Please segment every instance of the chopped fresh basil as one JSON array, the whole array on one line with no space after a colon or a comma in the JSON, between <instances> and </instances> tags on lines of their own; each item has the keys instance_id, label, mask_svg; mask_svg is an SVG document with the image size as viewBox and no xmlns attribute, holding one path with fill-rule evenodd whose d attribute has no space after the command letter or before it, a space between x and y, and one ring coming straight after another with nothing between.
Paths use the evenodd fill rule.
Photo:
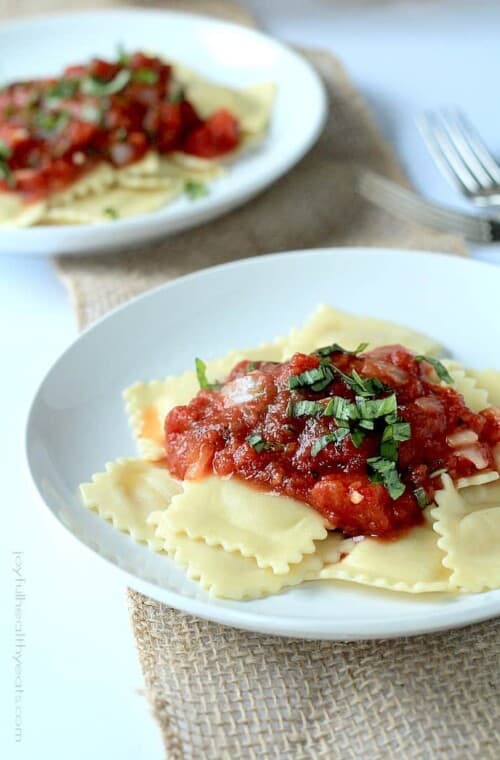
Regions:
<instances>
[{"instance_id":1,"label":"chopped fresh basil","mask_svg":"<svg viewBox=\"0 0 500 760\"><path fill-rule=\"evenodd\" d=\"M36 126L44 132L55 132L64 129L70 121L70 114L66 111L53 112L43 111L39 111L35 119Z\"/></svg>"},{"instance_id":2,"label":"chopped fresh basil","mask_svg":"<svg viewBox=\"0 0 500 760\"><path fill-rule=\"evenodd\" d=\"M290 402L287 408L287 415L291 417L310 416L321 414L325 410L324 403L306 400L302 400L298 402Z\"/></svg>"},{"instance_id":3,"label":"chopped fresh basil","mask_svg":"<svg viewBox=\"0 0 500 760\"><path fill-rule=\"evenodd\" d=\"M330 345L322 347L313 352L323 357L327 357L333 353L343 353L349 355L356 355L360 353L366 349L369 344L365 342L359 344L356 349L352 351L344 348L338 344L334 343Z\"/></svg>"},{"instance_id":4,"label":"chopped fresh basil","mask_svg":"<svg viewBox=\"0 0 500 760\"><path fill-rule=\"evenodd\" d=\"M14 176L8 164L4 161L0 159L0 180L4 181L11 186L15 184Z\"/></svg>"},{"instance_id":5,"label":"chopped fresh basil","mask_svg":"<svg viewBox=\"0 0 500 760\"><path fill-rule=\"evenodd\" d=\"M157 84L159 77L157 72L146 68L141 68L133 71L133 81L141 84L152 85Z\"/></svg>"},{"instance_id":6,"label":"chopped fresh basil","mask_svg":"<svg viewBox=\"0 0 500 760\"><path fill-rule=\"evenodd\" d=\"M414 490L414 495L420 508L423 509L429 504L429 500L426 492L423 487L419 487Z\"/></svg>"},{"instance_id":7,"label":"chopped fresh basil","mask_svg":"<svg viewBox=\"0 0 500 760\"><path fill-rule=\"evenodd\" d=\"M12 151L10 147L2 140L0 140L0 161L4 161L8 160L11 156L12 155Z\"/></svg>"},{"instance_id":8,"label":"chopped fresh basil","mask_svg":"<svg viewBox=\"0 0 500 760\"><path fill-rule=\"evenodd\" d=\"M267 441L259 434L252 434L245 439L252 447L258 453L265 451L273 451L283 449L284 445L280 443L275 443Z\"/></svg>"},{"instance_id":9,"label":"chopped fresh basil","mask_svg":"<svg viewBox=\"0 0 500 760\"><path fill-rule=\"evenodd\" d=\"M359 448L363 442L366 434L359 426L351 431L351 438L353 445L357 448Z\"/></svg>"},{"instance_id":10,"label":"chopped fresh basil","mask_svg":"<svg viewBox=\"0 0 500 760\"><path fill-rule=\"evenodd\" d=\"M382 456L377 457L372 457L367 459L370 480L375 483L380 483L384 485L390 496L394 501L398 498L405 492L406 488L405 484L401 480L395 462Z\"/></svg>"},{"instance_id":11,"label":"chopped fresh basil","mask_svg":"<svg viewBox=\"0 0 500 760\"><path fill-rule=\"evenodd\" d=\"M296 375L291 376L288 380L288 386L291 390L303 387L309 387L313 390L323 390L331 381L333 376L329 366L321 365L319 367L308 370Z\"/></svg>"},{"instance_id":12,"label":"chopped fresh basil","mask_svg":"<svg viewBox=\"0 0 500 760\"><path fill-rule=\"evenodd\" d=\"M8 159L11 157L12 152L9 146L4 142L0 140L0 179L6 182L10 185L14 184L12 171L8 163Z\"/></svg>"},{"instance_id":13,"label":"chopped fresh basil","mask_svg":"<svg viewBox=\"0 0 500 760\"><path fill-rule=\"evenodd\" d=\"M377 419L393 413L397 411L397 399L394 393L381 399L368 399L362 396L356 397L356 404L360 418L370 420Z\"/></svg>"},{"instance_id":14,"label":"chopped fresh basil","mask_svg":"<svg viewBox=\"0 0 500 760\"><path fill-rule=\"evenodd\" d=\"M74 97L79 87L79 83L77 79L63 79L65 78L59 80L45 92L44 99L48 105L57 105L61 100L65 100Z\"/></svg>"},{"instance_id":15,"label":"chopped fresh basil","mask_svg":"<svg viewBox=\"0 0 500 760\"><path fill-rule=\"evenodd\" d=\"M118 141L122 142L126 141L128 136L128 132L126 128L122 127L119 127L116 132L115 136Z\"/></svg>"},{"instance_id":16,"label":"chopped fresh basil","mask_svg":"<svg viewBox=\"0 0 500 760\"><path fill-rule=\"evenodd\" d=\"M89 104L83 104L80 110L80 117L83 121L91 123L100 124L103 119L104 113L103 109L93 105Z\"/></svg>"},{"instance_id":17,"label":"chopped fresh basil","mask_svg":"<svg viewBox=\"0 0 500 760\"><path fill-rule=\"evenodd\" d=\"M415 356L415 360L419 362L424 361L429 364L433 367L440 380L441 380L448 384L453 384L454 380L453 379L444 365L438 360L433 357L430 357L422 355Z\"/></svg>"},{"instance_id":18,"label":"chopped fresh basil","mask_svg":"<svg viewBox=\"0 0 500 760\"><path fill-rule=\"evenodd\" d=\"M354 369L351 374L351 386L355 393L360 396L373 396L391 389L376 377L364 378Z\"/></svg>"},{"instance_id":19,"label":"chopped fresh basil","mask_svg":"<svg viewBox=\"0 0 500 760\"><path fill-rule=\"evenodd\" d=\"M363 430L373 431L375 426L374 422L373 420L365 419L361 419L358 423L358 427L365 429Z\"/></svg>"},{"instance_id":20,"label":"chopped fresh basil","mask_svg":"<svg viewBox=\"0 0 500 760\"><path fill-rule=\"evenodd\" d=\"M392 432L392 437L397 441L405 441L410 439L411 435L411 424L400 420L399 422L395 422L389 426Z\"/></svg>"},{"instance_id":21,"label":"chopped fresh basil","mask_svg":"<svg viewBox=\"0 0 500 760\"><path fill-rule=\"evenodd\" d=\"M115 220L119 218L119 213L116 208L112 207L107 207L104 209L104 213L112 219Z\"/></svg>"},{"instance_id":22,"label":"chopped fresh basil","mask_svg":"<svg viewBox=\"0 0 500 760\"><path fill-rule=\"evenodd\" d=\"M259 453L266 448L267 442L258 434L254 434L247 437L246 440L255 451Z\"/></svg>"},{"instance_id":23,"label":"chopped fresh basil","mask_svg":"<svg viewBox=\"0 0 500 760\"><path fill-rule=\"evenodd\" d=\"M186 194L190 200L194 200L198 199L207 195L208 193L205 183L190 179L185 182L184 189Z\"/></svg>"},{"instance_id":24,"label":"chopped fresh basil","mask_svg":"<svg viewBox=\"0 0 500 760\"><path fill-rule=\"evenodd\" d=\"M215 382L213 383L209 383L206 374L206 366L205 362L201 359L197 357L195 359L195 365L196 373L200 389L205 390L216 390L220 388L220 383Z\"/></svg>"},{"instance_id":25,"label":"chopped fresh basil","mask_svg":"<svg viewBox=\"0 0 500 760\"><path fill-rule=\"evenodd\" d=\"M349 430L346 428L339 428L333 432L325 435L321 437L315 441L311 448L311 456L316 457L318 453L330 443L337 443L341 441L349 434Z\"/></svg>"},{"instance_id":26,"label":"chopped fresh basil","mask_svg":"<svg viewBox=\"0 0 500 760\"><path fill-rule=\"evenodd\" d=\"M252 372L258 369L258 364L255 362L252 361L248 363L246 371L248 372Z\"/></svg>"},{"instance_id":27,"label":"chopped fresh basil","mask_svg":"<svg viewBox=\"0 0 500 760\"><path fill-rule=\"evenodd\" d=\"M359 413L356 405L347 399L339 396L332 396L324 410L324 416L332 416L339 420L345 420L343 421L359 419Z\"/></svg>"},{"instance_id":28,"label":"chopped fresh basil","mask_svg":"<svg viewBox=\"0 0 500 760\"><path fill-rule=\"evenodd\" d=\"M131 72L127 69L121 69L111 80L107 81L102 80L94 76L89 75L81 82L80 89L84 94L95 97L104 97L116 94L125 88L131 79Z\"/></svg>"},{"instance_id":29,"label":"chopped fresh basil","mask_svg":"<svg viewBox=\"0 0 500 760\"><path fill-rule=\"evenodd\" d=\"M122 44L118 44L117 49L117 60L118 64L123 66L127 65L130 61L131 57L130 55L126 53L124 46Z\"/></svg>"},{"instance_id":30,"label":"chopped fresh basil","mask_svg":"<svg viewBox=\"0 0 500 760\"><path fill-rule=\"evenodd\" d=\"M398 442L391 438L386 439L388 440L382 440L380 446L380 455L386 459L397 462L398 458L398 451L399 449Z\"/></svg>"},{"instance_id":31,"label":"chopped fresh basil","mask_svg":"<svg viewBox=\"0 0 500 760\"><path fill-rule=\"evenodd\" d=\"M408 440L411 436L411 424L401 421L386 425L381 438L380 453L382 457L397 462L398 456L399 442Z\"/></svg>"}]
</instances>

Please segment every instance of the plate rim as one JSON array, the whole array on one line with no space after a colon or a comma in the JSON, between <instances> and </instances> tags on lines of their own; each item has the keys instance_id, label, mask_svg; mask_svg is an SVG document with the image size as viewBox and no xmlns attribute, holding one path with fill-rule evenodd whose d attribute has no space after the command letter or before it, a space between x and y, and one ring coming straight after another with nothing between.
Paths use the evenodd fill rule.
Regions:
<instances>
[{"instance_id":1,"label":"plate rim","mask_svg":"<svg viewBox=\"0 0 500 760\"><path fill-rule=\"evenodd\" d=\"M130 588L181 611L207 620L234 628L283 637L317 640L332 640L345 641L398 638L460 628L500 616L500 598L489 600L475 610L461 610L439 609L422 621L407 621L403 618L388 632L383 621L368 619L363 632L343 627L342 620L308 617L303 619L284 616L276 617L212 604L209 598L205 601L191 598L139 578L90 546L61 522L43 496L35 478L30 445L30 434L37 403L46 381L68 354L84 336L100 329L102 323L114 318L124 310L163 291L167 292L177 286L219 271L273 261L279 258L298 259L312 255L365 255L391 257L423 258L429 260L455 261L459 266L478 268L498 272L499 267L492 263L457 256L452 253L366 246L368 247L329 247L279 252L240 259L200 269L154 287L115 307L82 330L56 358L42 377L33 395L25 420L24 445L24 460L31 487L46 516L52 516L51 524L57 523L66 536L76 541L115 572L120 573ZM362 617L356 624L361 627ZM485 590L479 594L492 593ZM302 622L308 630L303 631Z\"/></svg>"},{"instance_id":2,"label":"plate rim","mask_svg":"<svg viewBox=\"0 0 500 760\"><path fill-rule=\"evenodd\" d=\"M166 17L188 22L200 22L213 27L227 28L259 39L291 57L306 70L316 91L318 107L316 121L312 122L306 139L297 144L287 157L268 174L264 182L257 175L249 178L231 192L231 197L219 199L212 208L209 199L200 199L196 208L184 210L171 219L164 218L157 213L167 209L168 205L152 212L116 221L112 225L108 222L77 225L42 225L33 227L5 228L11 242L4 248L0 245L0 254L9 255L15 246L15 255L39 256L64 255L103 254L115 251L120 247L126 248L126 244L115 243L112 230L119 230L122 235L137 233L147 224L155 230L145 240L154 240L197 227L211 220L216 219L239 207L269 187L290 171L312 148L323 131L328 113L328 99L325 85L321 76L309 60L292 46L256 28L200 14L157 8L119 8L71 10L66 12L43 13L0 22L0 34L5 31L12 34L30 25L46 21L56 24L70 19L104 17ZM97 234L105 235L103 241L95 243L92 239ZM53 250L49 250L51 237L56 237L59 241L53 244ZM81 245L76 247L74 238L81 238ZM134 236L132 245L138 245L138 240ZM70 240L66 251L64 240ZM30 244L36 250L29 250Z\"/></svg>"}]
</instances>

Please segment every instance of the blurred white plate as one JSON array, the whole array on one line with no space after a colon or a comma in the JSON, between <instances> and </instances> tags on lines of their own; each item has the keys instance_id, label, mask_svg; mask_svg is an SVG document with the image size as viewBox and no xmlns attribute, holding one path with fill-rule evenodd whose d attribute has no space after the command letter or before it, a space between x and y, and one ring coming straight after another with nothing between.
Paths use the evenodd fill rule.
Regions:
<instances>
[{"instance_id":1,"label":"blurred white plate","mask_svg":"<svg viewBox=\"0 0 500 760\"><path fill-rule=\"evenodd\" d=\"M74 536L123 571L124 582L150 596L179 609L229 625L269 633L310 638L345 639L400 636L455 627L500 614L500 591L456 596L429 594L416 596L373 590L346 583L313 582L255 602L233 602L210 598L169 559L138 544L83 507L77 495L77 485L105 467L104 463L120 456L135 456L135 447L123 409L121 391L136 380L150 380L191 368L196 354L210 360L233 348L251 346L288 332L292 325L300 325L320 301L362 314L395 320L436 336L460 360L472 367L499 366L500 324L497 313L500 268L443 255L369 249L328 249L259 257L201 271L158 288L119 308L83 333L55 364L43 381L33 403L27 429L27 453L31 475L39 493L55 517Z\"/></svg>"},{"instance_id":2,"label":"blurred white plate","mask_svg":"<svg viewBox=\"0 0 500 760\"><path fill-rule=\"evenodd\" d=\"M245 202L284 174L306 153L320 134L326 115L326 98L321 80L307 61L280 43L253 30L196 15L147 10L93 11L37 18L0 25L0 82L57 74L68 64L84 62L94 56L115 56L118 44L123 44L127 50L145 49L179 61L201 72L206 78L235 87L271 80L277 84L277 98L268 135L263 144L231 165L226 175L210 185L210 194L194 202L183 197L153 213L130 219L97 225L53 226L3 230L0 239L0 253L37 254L104 252L178 232L216 217Z\"/></svg>"}]
</instances>

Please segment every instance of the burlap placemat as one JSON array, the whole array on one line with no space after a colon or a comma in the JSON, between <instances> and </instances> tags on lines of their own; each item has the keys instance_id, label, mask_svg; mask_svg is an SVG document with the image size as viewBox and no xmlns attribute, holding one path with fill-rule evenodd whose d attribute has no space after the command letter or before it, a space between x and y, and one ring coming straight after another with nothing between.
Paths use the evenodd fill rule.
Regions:
<instances>
[{"instance_id":1,"label":"burlap placemat","mask_svg":"<svg viewBox=\"0 0 500 760\"><path fill-rule=\"evenodd\" d=\"M263 253L327 246L382 246L466 253L464 240L429 230L415 224L396 219L365 202L355 191L355 177L361 168L370 168L406 185L407 180L392 150L382 139L360 94L355 88L341 64L329 52L303 51L322 76L327 90L330 106L328 122L322 135L308 155L285 177L245 206L217 220L135 252L104 256L60 257L57 261L58 272L67 285L76 311L79 326L83 327L114 306L150 288L188 272L208 266ZM219 17L224 7L228 18L251 24L251 17L238 6L228 0L198 0L194 3L163 2L156 5L213 10L216 5Z\"/></svg>"},{"instance_id":2,"label":"burlap placemat","mask_svg":"<svg viewBox=\"0 0 500 760\"><path fill-rule=\"evenodd\" d=\"M499 744L498 623L490 622L450 633L385 642L327 643L281 639L233 630L177 612L134 591L128 591L128 601L148 699L161 730L169 760L272 758L279 760L393 758L496 758ZM329 54L309 51L307 55L323 77L330 101L330 115L326 129L315 147L292 172L255 200L219 220L134 253L99 257L59 258L56 265L71 294L81 328L112 307L157 284L200 267L271 251L332 245L379 245L465 253L463 241L398 221L367 205L354 191L354 179L359 167L369 167L405 184L406 180L394 155L378 134L360 94L354 89L341 65ZM197 0L196 7L250 24L249 15L224 0Z\"/></svg>"}]
</instances>

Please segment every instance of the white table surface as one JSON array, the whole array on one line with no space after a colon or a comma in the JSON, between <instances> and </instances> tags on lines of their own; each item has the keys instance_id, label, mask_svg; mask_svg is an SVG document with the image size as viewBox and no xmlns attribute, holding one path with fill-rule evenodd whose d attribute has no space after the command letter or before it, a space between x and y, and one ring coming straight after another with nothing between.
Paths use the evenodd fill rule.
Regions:
<instances>
[{"instance_id":1,"label":"white table surface","mask_svg":"<svg viewBox=\"0 0 500 760\"><path fill-rule=\"evenodd\" d=\"M62 529L39 509L26 476L23 452L23 432L28 405L39 381L56 357L76 335L75 320L63 288L56 278L49 260L1 258L0 263L0 326L2 422L1 446L4 528L0 533L2 552L2 665L1 694L2 734L0 753L5 758L65 760L163 758L160 735L139 692L142 682L125 604L125 585L122 578L73 541L66 541ZM379 6L302 0L249 0L265 29L289 42L332 49L344 61L371 104L382 131L398 151L413 182L429 196L450 203L463 204L436 171L415 129L414 116L423 109L444 103L460 103L478 125L490 145L500 155L500 102L498 98L500 5L492 0L386 3ZM14 742L14 671L15 581L13 552L20 552L26 599L21 601L26 646L22 651L22 742ZM500 246L472 250L475 257L500 263Z\"/></svg>"}]
</instances>

